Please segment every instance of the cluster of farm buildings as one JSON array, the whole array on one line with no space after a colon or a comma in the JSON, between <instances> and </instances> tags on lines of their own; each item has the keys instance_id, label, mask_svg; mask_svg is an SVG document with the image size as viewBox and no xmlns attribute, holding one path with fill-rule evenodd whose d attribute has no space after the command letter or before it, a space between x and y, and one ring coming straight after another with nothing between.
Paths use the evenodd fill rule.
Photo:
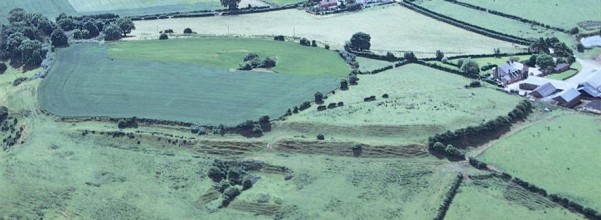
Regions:
<instances>
[{"instance_id":1,"label":"cluster of farm buildings","mask_svg":"<svg viewBox=\"0 0 601 220\"><path fill-rule=\"evenodd\" d=\"M525 96L545 102L569 108L579 107L584 110L601 113L601 70L596 70L585 74L578 82L570 82L545 78L543 76L553 73L560 73L569 69L569 64L561 63L557 64L553 69L542 71L534 67L530 67L522 63L518 62L509 61L506 63L494 68L491 75L501 86L505 87L507 91L515 92L523 96Z\"/></svg>"},{"instance_id":2,"label":"cluster of farm buildings","mask_svg":"<svg viewBox=\"0 0 601 220\"><path fill-rule=\"evenodd\" d=\"M339 8L346 3L347 5L349 1L341 0L321 0L315 7L314 5L315 9L317 9L323 11L334 10ZM373 3L385 3L394 2L394 0L355 0L354 3L359 4L360 4L365 7L367 5Z\"/></svg>"}]
</instances>

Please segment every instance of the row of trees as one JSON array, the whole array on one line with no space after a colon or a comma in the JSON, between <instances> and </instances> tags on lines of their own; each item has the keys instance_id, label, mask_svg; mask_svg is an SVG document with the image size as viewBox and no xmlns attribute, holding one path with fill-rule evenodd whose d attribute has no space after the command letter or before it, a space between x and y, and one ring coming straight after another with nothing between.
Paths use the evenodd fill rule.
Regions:
<instances>
[{"instance_id":1,"label":"row of trees","mask_svg":"<svg viewBox=\"0 0 601 220\"><path fill-rule=\"evenodd\" d=\"M100 35L101 32L104 33L104 39L110 41L118 40L123 37L127 36L133 30L135 30L135 26L132 20L129 18L114 16L108 16L97 18L98 17L87 16L79 17L69 16L63 13L56 18L56 22L61 29L65 31L74 31L74 39L87 39L94 38Z\"/></svg>"}]
</instances>

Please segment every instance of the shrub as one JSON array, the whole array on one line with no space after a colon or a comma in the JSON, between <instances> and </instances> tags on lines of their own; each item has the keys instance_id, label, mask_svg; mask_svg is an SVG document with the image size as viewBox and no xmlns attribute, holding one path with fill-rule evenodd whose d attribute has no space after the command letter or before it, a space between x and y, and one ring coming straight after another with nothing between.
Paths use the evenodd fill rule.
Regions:
<instances>
[{"instance_id":1,"label":"shrub","mask_svg":"<svg viewBox=\"0 0 601 220\"><path fill-rule=\"evenodd\" d=\"M270 68L275 67L277 63L276 58L272 57L268 57L264 59L261 66L264 68Z\"/></svg>"},{"instance_id":2,"label":"shrub","mask_svg":"<svg viewBox=\"0 0 601 220\"><path fill-rule=\"evenodd\" d=\"M325 136L322 134L318 134L317 136L317 140L325 140Z\"/></svg>"},{"instance_id":3,"label":"shrub","mask_svg":"<svg viewBox=\"0 0 601 220\"><path fill-rule=\"evenodd\" d=\"M168 40L168 35L164 33L160 35L159 40Z\"/></svg>"},{"instance_id":4,"label":"shrub","mask_svg":"<svg viewBox=\"0 0 601 220\"><path fill-rule=\"evenodd\" d=\"M470 76L476 76L479 74L480 70L480 69L477 62L473 60L469 59L469 60L462 63L461 68L462 71L465 75Z\"/></svg>"},{"instance_id":5,"label":"shrub","mask_svg":"<svg viewBox=\"0 0 601 220\"><path fill-rule=\"evenodd\" d=\"M68 38L62 29L58 28L54 30L51 35L51 41L53 46L57 47L68 46Z\"/></svg>"},{"instance_id":6,"label":"shrub","mask_svg":"<svg viewBox=\"0 0 601 220\"><path fill-rule=\"evenodd\" d=\"M444 57L444 53L442 51L438 50L436 52L436 60L437 60L441 61Z\"/></svg>"},{"instance_id":7,"label":"shrub","mask_svg":"<svg viewBox=\"0 0 601 220\"><path fill-rule=\"evenodd\" d=\"M357 85L358 83L357 84L358 79L357 75L353 74L352 73L349 77L349 81L350 85Z\"/></svg>"},{"instance_id":8,"label":"shrub","mask_svg":"<svg viewBox=\"0 0 601 220\"><path fill-rule=\"evenodd\" d=\"M243 186L242 190L246 190L251 188L253 184L252 177L248 176L245 176L243 179L242 184L242 188Z\"/></svg>"},{"instance_id":9,"label":"shrub","mask_svg":"<svg viewBox=\"0 0 601 220\"><path fill-rule=\"evenodd\" d=\"M376 97L374 96L370 96L365 98L364 99L365 102L374 101L376 100Z\"/></svg>"},{"instance_id":10,"label":"shrub","mask_svg":"<svg viewBox=\"0 0 601 220\"><path fill-rule=\"evenodd\" d=\"M0 63L0 74L4 74L6 71L8 69L6 64L4 63Z\"/></svg>"},{"instance_id":11,"label":"shrub","mask_svg":"<svg viewBox=\"0 0 601 220\"><path fill-rule=\"evenodd\" d=\"M312 48L313 47L317 47L317 44L315 40L312 40L311 43Z\"/></svg>"},{"instance_id":12,"label":"shrub","mask_svg":"<svg viewBox=\"0 0 601 220\"><path fill-rule=\"evenodd\" d=\"M252 53L248 53L244 58L245 63L246 61L250 61L254 59L259 58L258 54L254 53L250 52Z\"/></svg>"},{"instance_id":13,"label":"shrub","mask_svg":"<svg viewBox=\"0 0 601 220\"><path fill-rule=\"evenodd\" d=\"M300 41L300 44L304 46L310 46L311 44L311 43L308 39L304 38L303 37Z\"/></svg>"},{"instance_id":14,"label":"shrub","mask_svg":"<svg viewBox=\"0 0 601 220\"><path fill-rule=\"evenodd\" d=\"M410 51L411 52L406 52L404 53L404 57L407 61L412 62L418 61L417 60L417 59L414 53Z\"/></svg>"},{"instance_id":15,"label":"shrub","mask_svg":"<svg viewBox=\"0 0 601 220\"><path fill-rule=\"evenodd\" d=\"M191 28L185 28L183 32L185 34L192 34L193 32Z\"/></svg>"},{"instance_id":16,"label":"shrub","mask_svg":"<svg viewBox=\"0 0 601 220\"><path fill-rule=\"evenodd\" d=\"M241 66L237 69L240 70L248 71L253 69L252 65L249 62L245 62L238 65Z\"/></svg>"},{"instance_id":17,"label":"shrub","mask_svg":"<svg viewBox=\"0 0 601 220\"><path fill-rule=\"evenodd\" d=\"M118 26L114 25L115 24L111 24L106 26L105 26L103 30L104 35L104 39L108 41L112 41L119 40L121 37L121 31Z\"/></svg>"},{"instance_id":18,"label":"shrub","mask_svg":"<svg viewBox=\"0 0 601 220\"><path fill-rule=\"evenodd\" d=\"M311 106L310 102L307 101L303 102L303 105L302 103L298 110L302 111L307 109L311 107Z\"/></svg>"},{"instance_id":19,"label":"shrub","mask_svg":"<svg viewBox=\"0 0 601 220\"><path fill-rule=\"evenodd\" d=\"M274 40L279 41L285 41L285 37L282 35L276 35L278 36L274 36Z\"/></svg>"},{"instance_id":20,"label":"shrub","mask_svg":"<svg viewBox=\"0 0 601 220\"><path fill-rule=\"evenodd\" d=\"M579 31L578 27L573 27L575 28L570 29L569 33L573 35L578 33Z\"/></svg>"},{"instance_id":21,"label":"shrub","mask_svg":"<svg viewBox=\"0 0 601 220\"><path fill-rule=\"evenodd\" d=\"M340 107L344 106L344 103L343 102L339 102L338 101L337 106Z\"/></svg>"},{"instance_id":22,"label":"shrub","mask_svg":"<svg viewBox=\"0 0 601 220\"><path fill-rule=\"evenodd\" d=\"M325 49L328 50L330 49L330 46L329 45L325 45Z\"/></svg>"},{"instance_id":23,"label":"shrub","mask_svg":"<svg viewBox=\"0 0 601 220\"><path fill-rule=\"evenodd\" d=\"M208 170L208 172L207 176L213 181L215 182L219 182L225 178L225 174L217 167L213 166Z\"/></svg>"},{"instance_id":24,"label":"shrub","mask_svg":"<svg viewBox=\"0 0 601 220\"><path fill-rule=\"evenodd\" d=\"M223 199L221 207L226 207L240 194L240 190L237 187L233 186L229 186L223 193Z\"/></svg>"},{"instance_id":25,"label":"shrub","mask_svg":"<svg viewBox=\"0 0 601 220\"><path fill-rule=\"evenodd\" d=\"M389 95L388 94L384 94L383 93L382 98L389 98Z\"/></svg>"},{"instance_id":26,"label":"shrub","mask_svg":"<svg viewBox=\"0 0 601 220\"><path fill-rule=\"evenodd\" d=\"M317 92L314 94L315 102L319 104L322 103L323 103L323 97L324 97L322 93L321 92Z\"/></svg>"},{"instance_id":27,"label":"shrub","mask_svg":"<svg viewBox=\"0 0 601 220\"><path fill-rule=\"evenodd\" d=\"M137 118L135 117L133 117L129 119L122 119L118 121L118 128L122 129L129 128L136 128L138 127Z\"/></svg>"},{"instance_id":28,"label":"shrub","mask_svg":"<svg viewBox=\"0 0 601 220\"><path fill-rule=\"evenodd\" d=\"M347 90L348 88L348 83L346 79L342 79L340 82L340 89L343 90Z\"/></svg>"},{"instance_id":29,"label":"shrub","mask_svg":"<svg viewBox=\"0 0 601 220\"><path fill-rule=\"evenodd\" d=\"M81 30L77 29L73 31L73 38L76 39L83 39L82 32Z\"/></svg>"},{"instance_id":30,"label":"shrub","mask_svg":"<svg viewBox=\"0 0 601 220\"><path fill-rule=\"evenodd\" d=\"M394 54L390 52L387 52L386 56L386 60L392 61L396 60L396 58Z\"/></svg>"},{"instance_id":31,"label":"shrub","mask_svg":"<svg viewBox=\"0 0 601 220\"><path fill-rule=\"evenodd\" d=\"M330 103L327 108L330 109L336 108L337 106L337 104L335 103Z\"/></svg>"},{"instance_id":32,"label":"shrub","mask_svg":"<svg viewBox=\"0 0 601 220\"><path fill-rule=\"evenodd\" d=\"M323 111L327 109L327 107L323 105L321 105L317 107L318 112L319 111Z\"/></svg>"}]
</instances>

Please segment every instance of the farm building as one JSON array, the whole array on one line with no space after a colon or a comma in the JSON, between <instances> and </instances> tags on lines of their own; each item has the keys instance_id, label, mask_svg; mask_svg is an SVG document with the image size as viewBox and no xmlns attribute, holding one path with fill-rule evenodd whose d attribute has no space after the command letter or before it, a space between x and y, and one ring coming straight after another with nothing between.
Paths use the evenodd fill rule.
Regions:
<instances>
[{"instance_id":1,"label":"farm building","mask_svg":"<svg viewBox=\"0 0 601 220\"><path fill-rule=\"evenodd\" d=\"M597 70L597 72L584 82L579 85L578 90L584 94L596 98L601 98L601 72Z\"/></svg>"},{"instance_id":2,"label":"farm building","mask_svg":"<svg viewBox=\"0 0 601 220\"><path fill-rule=\"evenodd\" d=\"M556 73L560 73L565 71L569 69L569 64L564 63L560 63L556 65L553 70Z\"/></svg>"},{"instance_id":3,"label":"farm building","mask_svg":"<svg viewBox=\"0 0 601 220\"><path fill-rule=\"evenodd\" d=\"M601 114L601 100L594 100L589 102L582 106L585 111L593 112L594 113Z\"/></svg>"},{"instance_id":4,"label":"farm building","mask_svg":"<svg viewBox=\"0 0 601 220\"><path fill-rule=\"evenodd\" d=\"M507 85L524 79L527 78L528 71L528 67L518 62L509 62L497 67L493 70L493 76L498 80L504 85Z\"/></svg>"},{"instance_id":5,"label":"farm building","mask_svg":"<svg viewBox=\"0 0 601 220\"><path fill-rule=\"evenodd\" d=\"M543 98L551 95L557 92L560 89L557 89L554 85L550 83L546 83L546 84L540 86L530 93L530 95L536 98Z\"/></svg>"},{"instance_id":6,"label":"farm building","mask_svg":"<svg viewBox=\"0 0 601 220\"><path fill-rule=\"evenodd\" d=\"M556 101L557 101L560 106L571 108L578 104L580 102L580 98L581 94L576 89L572 88L571 89L564 91L556 97L552 99Z\"/></svg>"},{"instance_id":7,"label":"farm building","mask_svg":"<svg viewBox=\"0 0 601 220\"><path fill-rule=\"evenodd\" d=\"M321 0L319 4L319 8L323 10L328 10L333 9L337 7L339 3L338 0Z\"/></svg>"}]
</instances>

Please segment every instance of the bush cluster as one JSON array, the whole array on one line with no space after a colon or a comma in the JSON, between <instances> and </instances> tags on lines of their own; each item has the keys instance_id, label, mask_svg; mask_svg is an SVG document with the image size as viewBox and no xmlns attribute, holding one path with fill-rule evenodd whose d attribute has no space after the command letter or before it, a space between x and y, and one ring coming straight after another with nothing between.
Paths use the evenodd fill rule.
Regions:
<instances>
[{"instance_id":1,"label":"bush cluster","mask_svg":"<svg viewBox=\"0 0 601 220\"><path fill-rule=\"evenodd\" d=\"M267 57L264 59L262 61L256 53L248 53L243 60L244 62L239 64L239 66L238 70L247 70L245 71L251 70L255 68L267 68L267 69L275 67L277 64L277 58L275 57Z\"/></svg>"},{"instance_id":2,"label":"bush cluster","mask_svg":"<svg viewBox=\"0 0 601 220\"><path fill-rule=\"evenodd\" d=\"M433 145L429 147L430 152L437 154L443 155L444 156L450 160L456 161L457 160L462 160L465 158L465 154L450 144L445 147L441 142L437 142L433 144Z\"/></svg>"},{"instance_id":3,"label":"bush cluster","mask_svg":"<svg viewBox=\"0 0 601 220\"><path fill-rule=\"evenodd\" d=\"M395 68L392 66L394 65L391 65L383 67L370 71L371 74L375 74L385 71Z\"/></svg>"},{"instance_id":4,"label":"bush cluster","mask_svg":"<svg viewBox=\"0 0 601 220\"><path fill-rule=\"evenodd\" d=\"M240 186L242 190L250 189L260 177L249 174L249 171L254 171L262 169L264 165L263 163L252 161L245 161L241 162L235 161L228 161L214 160L213 165L208 169L207 175L214 183L214 188L221 193L223 199L220 208L226 207L241 193Z\"/></svg>"},{"instance_id":5,"label":"bush cluster","mask_svg":"<svg viewBox=\"0 0 601 220\"><path fill-rule=\"evenodd\" d=\"M138 128L138 124L136 116L131 118L125 119L120 119L117 124L118 124L118 128L122 129L129 128Z\"/></svg>"},{"instance_id":6,"label":"bush cluster","mask_svg":"<svg viewBox=\"0 0 601 220\"><path fill-rule=\"evenodd\" d=\"M239 124L235 127L232 129L234 130L238 133L246 137L258 137L262 136L264 132L268 132L271 131L271 125L269 116L261 116L258 121L256 121L248 120Z\"/></svg>"}]
</instances>

